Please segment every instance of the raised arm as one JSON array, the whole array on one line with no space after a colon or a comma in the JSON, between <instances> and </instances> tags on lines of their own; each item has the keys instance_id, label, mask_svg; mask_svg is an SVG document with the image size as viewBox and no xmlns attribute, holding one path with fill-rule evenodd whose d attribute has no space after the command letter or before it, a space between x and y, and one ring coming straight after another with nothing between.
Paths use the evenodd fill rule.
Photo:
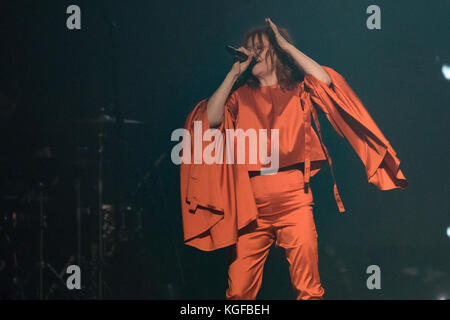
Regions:
<instances>
[{"instance_id":1,"label":"raised arm","mask_svg":"<svg viewBox=\"0 0 450 320\"><path fill-rule=\"evenodd\" d=\"M222 83L219 87L210 98L207 105L208 119L211 127L218 127L222 121L224 116L224 106L227 99L230 93L235 82L238 78L247 68L252 60L253 54L244 48L237 49L245 53L250 57L245 61L240 63L239 61L235 62L227 75Z\"/></svg>"},{"instance_id":2,"label":"raised arm","mask_svg":"<svg viewBox=\"0 0 450 320\"><path fill-rule=\"evenodd\" d=\"M277 26L272 22L270 18L266 18L266 21L269 25L274 33L275 37L280 48L290 55L298 66L305 74L309 74L320 80L329 86L331 82L331 80L326 71L319 64L296 48L295 46L290 43L282 36L278 30Z\"/></svg>"}]
</instances>

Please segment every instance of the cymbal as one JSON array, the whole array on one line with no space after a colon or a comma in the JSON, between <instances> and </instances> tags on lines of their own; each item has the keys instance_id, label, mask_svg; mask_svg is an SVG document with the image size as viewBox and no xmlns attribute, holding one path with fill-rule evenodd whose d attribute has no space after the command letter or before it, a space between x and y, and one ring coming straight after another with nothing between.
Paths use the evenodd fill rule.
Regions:
<instances>
[{"instance_id":1,"label":"cymbal","mask_svg":"<svg viewBox=\"0 0 450 320\"><path fill-rule=\"evenodd\" d=\"M75 121L79 123L92 124L114 124L119 123L119 122L116 117L106 114L101 114L97 116L92 118L84 119L79 119ZM144 122L132 119L122 119L122 123L125 124L130 124L134 125L141 124Z\"/></svg>"},{"instance_id":2,"label":"cymbal","mask_svg":"<svg viewBox=\"0 0 450 320\"><path fill-rule=\"evenodd\" d=\"M76 166L83 167L90 167L98 164L98 160L92 159L80 159L76 160L73 160L69 161L69 164Z\"/></svg>"}]
</instances>

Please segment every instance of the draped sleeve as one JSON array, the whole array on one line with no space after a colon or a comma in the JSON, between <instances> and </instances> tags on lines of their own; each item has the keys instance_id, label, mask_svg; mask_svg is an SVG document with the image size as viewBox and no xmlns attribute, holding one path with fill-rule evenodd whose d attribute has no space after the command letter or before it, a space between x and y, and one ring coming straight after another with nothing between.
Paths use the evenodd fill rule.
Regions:
<instances>
[{"instance_id":1,"label":"draped sleeve","mask_svg":"<svg viewBox=\"0 0 450 320\"><path fill-rule=\"evenodd\" d=\"M227 128L231 129L231 127L235 128L235 124L237 119L239 105L239 101L238 90L235 90L229 94L224 105L224 118L221 123L217 128L219 130L224 133ZM228 118L229 122L228 125L225 122L225 118Z\"/></svg>"},{"instance_id":2,"label":"draped sleeve","mask_svg":"<svg viewBox=\"0 0 450 320\"><path fill-rule=\"evenodd\" d=\"M209 141L203 139L203 135L210 127L207 114L207 99L201 100L189 114L185 121L182 153L188 152L192 161L180 162L180 190L184 240L185 244L204 251L210 251L225 247L236 243L239 230L257 218L257 210L252 191L249 176L245 165L227 162L227 149L234 145L227 142L226 133L227 129L234 129L235 114L237 105L236 93L228 96L224 111L224 117L219 127L214 130L221 136L215 136ZM212 143L222 144L222 163L206 163L203 158L204 151ZM201 121L201 132L199 133L200 126L195 127L195 121Z\"/></svg>"},{"instance_id":3,"label":"draped sleeve","mask_svg":"<svg viewBox=\"0 0 450 320\"><path fill-rule=\"evenodd\" d=\"M310 93L310 99L313 106L323 112L337 133L348 141L364 164L366 171L368 182L374 185L381 190L387 190L396 188L400 188L404 189L408 184L407 180L399 167L400 161L395 151L389 142L383 134L358 97L342 76L330 67L322 66L331 79L331 84L328 86L320 80L309 74L305 74L304 85L305 90Z\"/></svg>"}]
</instances>

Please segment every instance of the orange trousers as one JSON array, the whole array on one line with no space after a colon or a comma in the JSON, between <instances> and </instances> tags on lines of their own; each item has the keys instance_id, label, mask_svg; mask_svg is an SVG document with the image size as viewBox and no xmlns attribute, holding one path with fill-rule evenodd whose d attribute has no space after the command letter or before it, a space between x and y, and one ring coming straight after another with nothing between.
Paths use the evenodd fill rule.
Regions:
<instances>
[{"instance_id":1,"label":"orange trousers","mask_svg":"<svg viewBox=\"0 0 450 320\"><path fill-rule=\"evenodd\" d=\"M255 299L261 286L264 265L270 248L275 240L276 245L284 248L289 267L291 281L297 300L316 299L323 299L324 291L321 285L318 267L318 254L317 235L313 215L313 196L310 186L307 194L304 192L302 171L294 169L277 173L273 175L261 175L251 178L252 187L259 214L257 220L241 230L236 245L231 247L230 262L228 272L228 288L226 292L226 299L232 299L251 300Z\"/></svg>"}]
</instances>

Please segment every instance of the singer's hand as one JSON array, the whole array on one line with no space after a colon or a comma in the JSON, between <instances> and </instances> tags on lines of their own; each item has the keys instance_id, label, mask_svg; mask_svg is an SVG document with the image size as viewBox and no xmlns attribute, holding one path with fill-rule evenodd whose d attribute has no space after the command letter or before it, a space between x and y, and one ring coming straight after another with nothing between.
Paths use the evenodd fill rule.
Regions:
<instances>
[{"instance_id":1,"label":"singer's hand","mask_svg":"<svg viewBox=\"0 0 450 320\"><path fill-rule=\"evenodd\" d=\"M248 55L248 59L246 61L242 62L236 61L233 65L231 71L231 72L236 78L240 76L241 74L245 72L249 65L252 60L253 56L254 56L253 53L246 49L242 47L241 47L237 49L237 50L242 52Z\"/></svg>"},{"instance_id":2,"label":"singer's hand","mask_svg":"<svg viewBox=\"0 0 450 320\"><path fill-rule=\"evenodd\" d=\"M281 49L286 50L289 45L289 43L280 33L277 27L272 21L271 19L267 17L265 20L267 22L274 34L277 42Z\"/></svg>"}]
</instances>

